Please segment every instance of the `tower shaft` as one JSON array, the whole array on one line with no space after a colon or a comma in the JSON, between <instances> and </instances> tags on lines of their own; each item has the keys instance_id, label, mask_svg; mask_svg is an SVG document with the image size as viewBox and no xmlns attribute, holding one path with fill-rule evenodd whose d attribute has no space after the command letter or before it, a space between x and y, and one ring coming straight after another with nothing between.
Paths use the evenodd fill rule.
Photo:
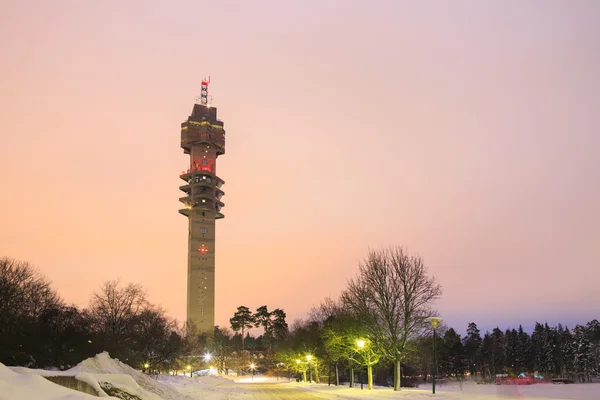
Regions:
<instances>
[{"instance_id":1,"label":"tower shaft","mask_svg":"<svg viewBox=\"0 0 600 400\"><path fill-rule=\"evenodd\" d=\"M224 205L220 200L224 193L220 188L225 182L216 175L216 161L218 156L225 154L225 134L222 121L217 120L217 109L205 104L195 104L191 116L181 126L181 146L186 154L190 154L190 167L179 176L187 183L179 188L187 195L179 199L186 207L178 211L189 218L188 257L187 308L187 321L203 332L212 333L215 323L215 220L225 217L220 211Z\"/></svg>"}]
</instances>

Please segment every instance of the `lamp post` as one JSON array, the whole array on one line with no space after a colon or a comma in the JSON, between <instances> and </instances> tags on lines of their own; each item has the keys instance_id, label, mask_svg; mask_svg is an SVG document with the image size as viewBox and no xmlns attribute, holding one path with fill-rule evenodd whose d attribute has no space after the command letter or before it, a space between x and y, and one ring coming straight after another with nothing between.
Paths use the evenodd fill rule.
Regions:
<instances>
[{"instance_id":1,"label":"lamp post","mask_svg":"<svg viewBox=\"0 0 600 400\"><path fill-rule=\"evenodd\" d=\"M367 371L367 382L368 390L372 390L373 384L372 365L376 362L374 362L372 350L368 341L364 339L357 339L356 342L357 347L361 355L363 362L366 367ZM361 381L361 389L363 388L364 378Z\"/></svg>"},{"instance_id":2,"label":"lamp post","mask_svg":"<svg viewBox=\"0 0 600 400\"><path fill-rule=\"evenodd\" d=\"M312 383L312 374L311 365L312 355L307 355L306 358L308 362L309 376L309 383Z\"/></svg>"},{"instance_id":3,"label":"lamp post","mask_svg":"<svg viewBox=\"0 0 600 400\"><path fill-rule=\"evenodd\" d=\"M357 346L359 350L360 351L362 352L365 346L365 340L360 339L356 341ZM361 391L363 388L363 379L361 379Z\"/></svg>"},{"instance_id":4,"label":"lamp post","mask_svg":"<svg viewBox=\"0 0 600 400\"><path fill-rule=\"evenodd\" d=\"M306 369L304 368L302 368L303 382L306 382ZM300 371L300 367L301 361L300 359L296 359L296 363L298 368L299 373Z\"/></svg>"},{"instance_id":5,"label":"lamp post","mask_svg":"<svg viewBox=\"0 0 600 400\"><path fill-rule=\"evenodd\" d=\"M187 365L186 369L189 371L190 375L191 378L192 376L192 370L191 365Z\"/></svg>"},{"instance_id":6,"label":"lamp post","mask_svg":"<svg viewBox=\"0 0 600 400\"><path fill-rule=\"evenodd\" d=\"M252 374L252 381L254 376L255 365L253 362L251 365L250 363L250 367Z\"/></svg>"},{"instance_id":7,"label":"lamp post","mask_svg":"<svg viewBox=\"0 0 600 400\"><path fill-rule=\"evenodd\" d=\"M433 329L433 360L432 383L432 393L435 394L436 376L437 371L436 352L436 329L438 325L442 320L442 318L436 317L430 317L428 319Z\"/></svg>"},{"instance_id":8,"label":"lamp post","mask_svg":"<svg viewBox=\"0 0 600 400\"><path fill-rule=\"evenodd\" d=\"M149 363L147 361L144 365L144 372L145 372L147 371L149 367ZM149 374L149 371L148 372Z\"/></svg>"}]
</instances>

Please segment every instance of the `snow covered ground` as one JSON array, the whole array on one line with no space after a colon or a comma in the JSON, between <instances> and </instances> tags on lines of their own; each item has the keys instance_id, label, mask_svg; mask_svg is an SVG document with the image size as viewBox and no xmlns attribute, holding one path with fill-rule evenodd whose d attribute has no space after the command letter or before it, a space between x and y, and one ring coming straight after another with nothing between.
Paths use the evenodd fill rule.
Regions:
<instances>
[{"instance_id":1,"label":"snow covered ground","mask_svg":"<svg viewBox=\"0 0 600 400\"><path fill-rule=\"evenodd\" d=\"M94 396L62 387L51 382L41 376L34 374L22 374L14 372L2 364L0 364L0 400L16 400L33 399L56 400L90 400L95 398Z\"/></svg>"},{"instance_id":2,"label":"snow covered ground","mask_svg":"<svg viewBox=\"0 0 600 400\"><path fill-rule=\"evenodd\" d=\"M443 400L482 400L505 399L556 400L600 400L600 384L580 384L564 385L542 384L527 386L516 386L478 385L472 382L465 383L461 386L457 384L444 385L436 388L437 393L434 397L431 392L431 385L424 385L418 389L404 389L400 392L395 392L390 388L377 387L370 391L359 387L351 388L344 386L337 387L324 384L313 384L290 382L286 379L268 379L261 376L234 378L217 377L213 376L209 377L192 378L180 376L161 376L158 380L173 387L183 394L193 399L217 400L221 399L240 400L251 400L263 398L277 398L276 393L291 392L284 397L288 399L293 392L297 392L300 399L303 392L311 393L324 400L357 399L404 399L408 400L417 399L437 398Z\"/></svg>"},{"instance_id":3,"label":"snow covered ground","mask_svg":"<svg viewBox=\"0 0 600 400\"><path fill-rule=\"evenodd\" d=\"M163 375L154 377L142 373L112 358L105 352L86 360L70 370L64 371L47 371L0 365L0 400L78 400L91 399L96 397L60 386L45 379L44 376L54 376L73 377L90 385L100 397L109 397L103 389L109 384L142 400L222 400L246 400L291 398L295 399L310 398L318 398L326 400L355 399L420 399L435 398L443 400L482 400L505 399L556 400L600 400L600 384L577 384L563 385L539 384L528 386L517 386L477 385L471 382L438 386L436 396L431 395L431 385L424 385L417 389L404 389L398 393L389 388L377 387L371 391L343 386L337 387L324 384L315 384L299 383L285 379L267 378L261 375L240 377L224 377L209 375L196 377Z\"/></svg>"},{"instance_id":4,"label":"snow covered ground","mask_svg":"<svg viewBox=\"0 0 600 400\"><path fill-rule=\"evenodd\" d=\"M50 371L17 367L6 367L0 364L3 369L15 374L32 379L30 386L34 387L39 386L40 392L39 397L29 395L24 397L19 394L21 389L14 384L15 378L5 371L4 375L0 375L0 389L4 382L6 390L0 390L0 400L11 399L19 400L24 399L62 399L62 397L42 397L48 384L63 388L41 377L73 377L92 386L100 397L109 397L104 388L108 386L124 391L143 400L173 400L186 399L176 389L169 385L162 384L152 377L134 369L118 360L110 358L109 354L105 352L83 361L71 369L64 371ZM80 392L64 388L77 396Z\"/></svg>"}]
</instances>

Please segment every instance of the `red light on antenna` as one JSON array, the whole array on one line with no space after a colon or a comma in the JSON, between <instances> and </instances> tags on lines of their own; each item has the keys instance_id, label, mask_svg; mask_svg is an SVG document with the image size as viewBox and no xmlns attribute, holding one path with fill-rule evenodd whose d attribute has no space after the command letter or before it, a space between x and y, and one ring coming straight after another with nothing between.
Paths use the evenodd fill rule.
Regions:
<instances>
[{"instance_id":1,"label":"red light on antenna","mask_svg":"<svg viewBox=\"0 0 600 400\"><path fill-rule=\"evenodd\" d=\"M201 83L203 85L207 86L210 82L210 75L207 81L206 77L205 79L204 77Z\"/></svg>"}]
</instances>

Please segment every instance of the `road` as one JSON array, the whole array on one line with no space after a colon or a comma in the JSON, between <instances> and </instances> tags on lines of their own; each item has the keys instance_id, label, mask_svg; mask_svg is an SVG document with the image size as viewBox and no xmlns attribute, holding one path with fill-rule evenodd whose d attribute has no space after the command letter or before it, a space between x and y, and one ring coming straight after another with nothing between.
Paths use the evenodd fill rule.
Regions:
<instances>
[{"instance_id":1,"label":"road","mask_svg":"<svg viewBox=\"0 0 600 400\"><path fill-rule=\"evenodd\" d=\"M291 387L287 385L283 385L268 383L263 384L246 384L242 394L238 389L233 393L229 393L229 400L258 400L269 399L276 400L280 399L287 400L313 400L320 399L324 400L330 398L304 390L300 388Z\"/></svg>"}]
</instances>

